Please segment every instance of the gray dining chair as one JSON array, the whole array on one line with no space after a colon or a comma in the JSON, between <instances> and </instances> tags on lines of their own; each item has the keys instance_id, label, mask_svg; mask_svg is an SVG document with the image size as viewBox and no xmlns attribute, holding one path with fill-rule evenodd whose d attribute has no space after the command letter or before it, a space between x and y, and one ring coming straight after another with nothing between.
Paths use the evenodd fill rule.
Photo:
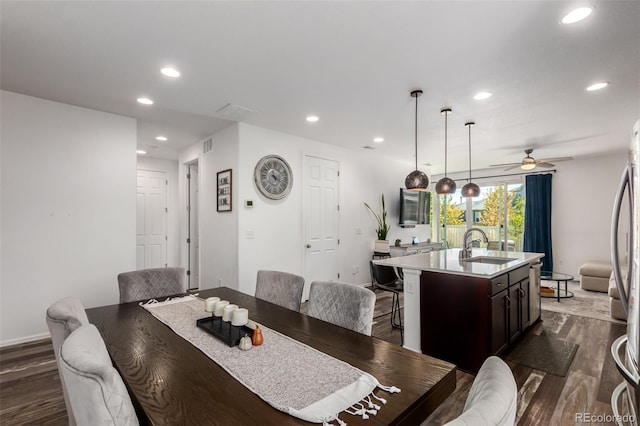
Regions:
<instances>
[{"instance_id":1,"label":"gray dining chair","mask_svg":"<svg viewBox=\"0 0 640 426\"><path fill-rule=\"evenodd\" d=\"M376 298L375 293L368 289L355 285L338 282L320 281L313 281L310 286L308 306L308 315L315 318L370 336L373 320L374 309Z\"/></svg>"},{"instance_id":2,"label":"gray dining chair","mask_svg":"<svg viewBox=\"0 0 640 426\"><path fill-rule=\"evenodd\" d=\"M459 417L445 424L445 426L473 426L480 425L513 426L516 418L518 393L515 379L509 366L499 357L491 356L485 360L473 382L462 413Z\"/></svg>"},{"instance_id":3,"label":"gray dining chair","mask_svg":"<svg viewBox=\"0 0 640 426\"><path fill-rule=\"evenodd\" d=\"M185 274L185 269L181 267L168 267L162 268L146 269L121 273L117 277L119 287L120 303L125 303L129 302L169 296L186 293Z\"/></svg>"},{"instance_id":4,"label":"gray dining chair","mask_svg":"<svg viewBox=\"0 0 640 426\"><path fill-rule=\"evenodd\" d=\"M60 353L60 369L67 386L71 408L78 425L119 425L126 426L139 424L132 402L122 379L117 371L113 366L104 342L97 328L92 323L76 329L63 343Z\"/></svg>"},{"instance_id":5,"label":"gray dining chair","mask_svg":"<svg viewBox=\"0 0 640 426\"><path fill-rule=\"evenodd\" d=\"M56 361L60 372L59 355L62 344L71 333L80 327L89 324L85 310L80 300L73 297L66 297L52 304L46 311L46 322L50 332ZM61 374L61 384L70 426L76 425L70 405L65 382Z\"/></svg>"},{"instance_id":6,"label":"gray dining chair","mask_svg":"<svg viewBox=\"0 0 640 426\"><path fill-rule=\"evenodd\" d=\"M258 270L257 275L255 297L278 305L285 308L299 312L301 304L303 290L305 281L303 277L290 273L277 271L263 270Z\"/></svg>"}]
</instances>

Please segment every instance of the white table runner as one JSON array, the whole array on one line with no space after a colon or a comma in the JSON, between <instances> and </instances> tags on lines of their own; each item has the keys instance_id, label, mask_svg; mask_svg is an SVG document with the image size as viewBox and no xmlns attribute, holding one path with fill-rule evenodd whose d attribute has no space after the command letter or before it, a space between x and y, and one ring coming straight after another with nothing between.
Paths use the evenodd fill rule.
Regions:
<instances>
[{"instance_id":1,"label":"white table runner","mask_svg":"<svg viewBox=\"0 0 640 426\"><path fill-rule=\"evenodd\" d=\"M163 302L142 304L144 308L180 336L195 346L250 390L275 408L305 421L328 424L334 420L342 425L346 424L337 417L342 411L365 418L375 414L386 401L372 393L377 387L392 393L401 392L399 388L383 386L372 376L344 362L261 325L265 343L248 351L242 351L225 343L196 326L196 320L210 315L204 309L204 301L191 295Z\"/></svg>"}]
</instances>

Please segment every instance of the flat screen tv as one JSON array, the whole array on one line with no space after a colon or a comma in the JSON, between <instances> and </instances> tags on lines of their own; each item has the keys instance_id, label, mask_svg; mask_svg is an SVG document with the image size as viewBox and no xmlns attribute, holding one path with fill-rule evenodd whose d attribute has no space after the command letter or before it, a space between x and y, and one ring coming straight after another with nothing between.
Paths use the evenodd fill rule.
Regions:
<instances>
[{"instance_id":1,"label":"flat screen tv","mask_svg":"<svg viewBox=\"0 0 640 426\"><path fill-rule=\"evenodd\" d=\"M399 225L402 227L412 227L419 224L430 224L430 202L431 194L427 191L410 191L400 187L400 202Z\"/></svg>"}]
</instances>

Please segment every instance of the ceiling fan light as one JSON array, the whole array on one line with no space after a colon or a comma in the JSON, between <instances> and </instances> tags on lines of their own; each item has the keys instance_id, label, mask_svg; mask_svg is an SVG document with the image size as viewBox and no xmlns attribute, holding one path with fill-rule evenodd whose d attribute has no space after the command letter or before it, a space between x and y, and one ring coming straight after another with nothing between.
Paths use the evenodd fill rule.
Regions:
<instances>
[{"instance_id":1,"label":"ceiling fan light","mask_svg":"<svg viewBox=\"0 0 640 426\"><path fill-rule=\"evenodd\" d=\"M439 194L452 194L456 192L457 186L454 180L450 178L445 176L438 181L436 185L436 192Z\"/></svg>"},{"instance_id":2,"label":"ceiling fan light","mask_svg":"<svg viewBox=\"0 0 640 426\"><path fill-rule=\"evenodd\" d=\"M478 185L472 182L468 182L470 183L465 184L462 189L462 196L465 197L478 197L480 194L480 189Z\"/></svg>"},{"instance_id":3,"label":"ceiling fan light","mask_svg":"<svg viewBox=\"0 0 640 426\"><path fill-rule=\"evenodd\" d=\"M416 191L422 191L426 190L429 184L429 180L426 174L419 170L415 170L406 177L405 182L405 186L407 190Z\"/></svg>"},{"instance_id":4,"label":"ceiling fan light","mask_svg":"<svg viewBox=\"0 0 640 426\"><path fill-rule=\"evenodd\" d=\"M535 168L536 167L536 163L534 162L522 162L524 163L520 166L522 170L531 170Z\"/></svg>"}]
</instances>

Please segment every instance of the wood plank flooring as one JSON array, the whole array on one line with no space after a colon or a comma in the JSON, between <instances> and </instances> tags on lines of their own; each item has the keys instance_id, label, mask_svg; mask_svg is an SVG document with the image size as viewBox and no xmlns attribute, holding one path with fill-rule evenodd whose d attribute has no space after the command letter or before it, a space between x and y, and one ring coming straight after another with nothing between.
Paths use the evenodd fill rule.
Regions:
<instances>
[{"instance_id":1,"label":"wood plank flooring","mask_svg":"<svg viewBox=\"0 0 640 426\"><path fill-rule=\"evenodd\" d=\"M519 389L517 425L577 425L576 414L589 412L592 416L606 414L611 415L610 397L613 390L622 379L617 371L609 350L614 339L625 333L625 326L605 321L559 313L542 311L542 320L529 331L537 334L544 333L555 338L580 344L575 358L566 377L560 377L517 364L509 360L508 354L503 357L512 369ZM66 425L67 419L60 382L50 340L46 339L0 349L0 425ZM458 370L456 390L422 425L440 425L456 417L461 413L474 376ZM374 315L373 336L395 343L400 345L400 330L390 328L391 293L379 291Z\"/></svg>"}]
</instances>

